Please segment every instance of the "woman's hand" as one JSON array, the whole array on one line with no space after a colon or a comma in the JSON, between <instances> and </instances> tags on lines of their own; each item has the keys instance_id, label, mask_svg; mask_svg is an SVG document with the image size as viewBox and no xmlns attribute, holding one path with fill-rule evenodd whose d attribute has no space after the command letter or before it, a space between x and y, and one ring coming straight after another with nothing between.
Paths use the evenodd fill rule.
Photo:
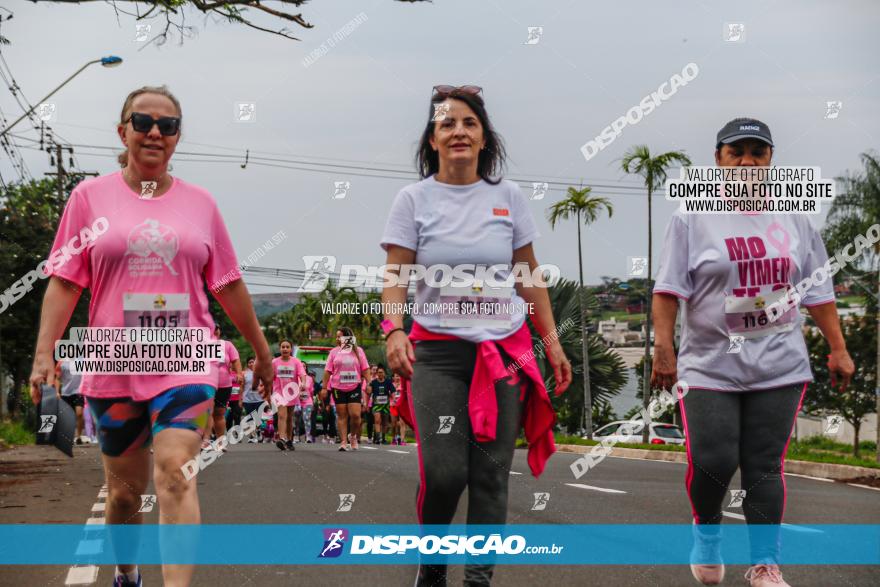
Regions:
<instances>
[{"instance_id":1,"label":"woman's hand","mask_svg":"<svg viewBox=\"0 0 880 587\"><path fill-rule=\"evenodd\" d=\"M403 330L395 330L386 340L386 356L392 371L408 379L412 378L413 369L412 364L415 360L414 352L412 344L409 338Z\"/></svg>"},{"instance_id":2,"label":"woman's hand","mask_svg":"<svg viewBox=\"0 0 880 587\"><path fill-rule=\"evenodd\" d=\"M652 365L651 382L651 389L659 388L665 390L671 390L677 381L677 365L674 350L671 346L660 344L654 346L654 353Z\"/></svg>"},{"instance_id":3,"label":"woman's hand","mask_svg":"<svg viewBox=\"0 0 880 587\"><path fill-rule=\"evenodd\" d=\"M41 385L46 384L54 387L55 379L55 363L51 353L36 353L34 359L30 376L31 392L31 397L34 404L38 406L41 401L42 397Z\"/></svg>"},{"instance_id":4,"label":"woman's hand","mask_svg":"<svg viewBox=\"0 0 880 587\"><path fill-rule=\"evenodd\" d=\"M564 392L570 386L572 379L572 372L571 365L564 352L558 340L554 340L550 345L548 349L548 359L553 369L556 385L556 394L558 395Z\"/></svg>"},{"instance_id":5,"label":"woman's hand","mask_svg":"<svg viewBox=\"0 0 880 587\"><path fill-rule=\"evenodd\" d=\"M837 387L837 381L840 380L840 393L845 392L850 382L855 370L854 364L847 350L844 348L832 352L828 357L828 365L832 388Z\"/></svg>"}]
</instances>

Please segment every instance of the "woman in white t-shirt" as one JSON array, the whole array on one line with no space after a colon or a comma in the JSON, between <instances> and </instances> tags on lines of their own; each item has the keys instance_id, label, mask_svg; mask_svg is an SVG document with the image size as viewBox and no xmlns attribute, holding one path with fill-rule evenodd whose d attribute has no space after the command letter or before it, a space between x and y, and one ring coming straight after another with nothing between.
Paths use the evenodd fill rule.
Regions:
<instances>
[{"instance_id":1,"label":"woman in white t-shirt","mask_svg":"<svg viewBox=\"0 0 880 587\"><path fill-rule=\"evenodd\" d=\"M828 257L820 235L805 215L755 214L675 214L668 227L653 297L655 337L652 386L667 389L680 379L688 384L681 406L688 446L687 490L693 509L695 545L691 556L693 576L704 585L719 584L725 575L720 553L722 509L731 479L739 466L745 495L741 506L750 529L752 565L746 576L752 587L785 587L779 568L779 533L785 501L783 465L789 437L806 388L812 377L797 306L771 318L767 310L798 282L828 266ZM773 151L772 135L764 123L753 119L734 119L718 132L715 156L718 167L769 167ZM844 391L855 369L843 339L836 309L831 277L807 290L801 301L830 344L829 370ZM684 299L680 350L676 361L672 336L680 299Z\"/></svg>"},{"instance_id":2,"label":"woman in white t-shirt","mask_svg":"<svg viewBox=\"0 0 880 587\"><path fill-rule=\"evenodd\" d=\"M524 422L530 444L529 464L537 477L554 449L552 431L555 415L533 354L530 331L525 322L527 312L541 337L556 330L549 301L531 245L538 233L525 197L514 182L493 178L502 168L505 150L490 123L479 88L439 86L435 89L417 157L422 181L405 187L395 198L381 243L392 275L401 277L400 286L385 285L382 302L399 307L406 301L406 272L393 267L417 263L429 270L416 281L414 324L409 336L403 330L403 313L385 313L386 354L391 368L404 377L398 411L404 420L413 420L419 446L420 481L416 510L421 524L447 524L452 521L461 493L468 487L467 524L505 524L507 511L507 488L515 441ZM571 382L571 368L555 336L546 349L556 380L558 395ZM420 565L417 585L445 584L446 565ZM489 584L493 570L492 564L466 566L465 584ZM515 278L513 263L537 280L538 288ZM461 277L444 284L450 273Z\"/></svg>"}]
</instances>

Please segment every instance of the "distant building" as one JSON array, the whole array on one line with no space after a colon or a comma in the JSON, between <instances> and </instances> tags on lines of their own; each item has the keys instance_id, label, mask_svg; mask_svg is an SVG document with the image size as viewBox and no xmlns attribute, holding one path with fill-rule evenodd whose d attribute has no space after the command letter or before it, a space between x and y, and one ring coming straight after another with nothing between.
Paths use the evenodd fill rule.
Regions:
<instances>
[{"instance_id":1,"label":"distant building","mask_svg":"<svg viewBox=\"0 0 880 587\"><path fill-rule=\"evenodd\" d=\"M603 320L598 322L598 332L606 343L616 346L625 346L631 344L638 343L644 340L644 334L637 331L633 331L629 329L629 323L625 321L618 322L615 318L608 320Z\"/></svg>"}]
</instances>

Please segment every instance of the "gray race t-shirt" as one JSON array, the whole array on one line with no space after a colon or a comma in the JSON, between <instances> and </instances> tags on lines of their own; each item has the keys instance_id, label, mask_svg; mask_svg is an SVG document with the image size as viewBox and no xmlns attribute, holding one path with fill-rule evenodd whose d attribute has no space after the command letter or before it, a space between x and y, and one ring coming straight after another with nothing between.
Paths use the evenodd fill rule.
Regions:
<instances>
[{"instance_id":1,"label":"gray race t-shirt","mask_svg":"<svg viewBox=\"0 0 880 587\"><path fill-rule=\"evenodd\" d=\"M792 286L811 274L828 260L824 244L818 232L805 215L685 214L676 212L667 229L654 292L672 294L685 300L678 363L678 377L691 387L730 391L745 391L778 387L811 381L812 374L801 328L802 318L798 308L791 308L776 321L768 321L763 310L784 294L787 286ZM807 291L801 302L806 307L835 301L831 278Z\"/></svg>"},{"instance_id":2,"label":"gray race t-shirt","mask_svg":"<svg viewBox=\"0 0 880 587\"><path fill-rule=\"evenodd\" d=\"M507 268L494 274L499 283L508 278L514 250L533 242L539 235L525 197L517 184L505 179L495 186L483 180L470 185L454 185L439 182L432 176L402 189L394 200L380 245L386 250L390 244L416 251L415 263L426 266L471 264L487 266L506 264ZM507 306L512 309L509 322L497 327L488 325L451 325L434 310L412 316L422 326L433 332L451 334L472 342L503 339L519 329L525 318L522 298L513 291ZM441 302L441 288L429 285L424 278L416 282L415 305L419 308L428 308Z\"/></svg>"}]
</instances>

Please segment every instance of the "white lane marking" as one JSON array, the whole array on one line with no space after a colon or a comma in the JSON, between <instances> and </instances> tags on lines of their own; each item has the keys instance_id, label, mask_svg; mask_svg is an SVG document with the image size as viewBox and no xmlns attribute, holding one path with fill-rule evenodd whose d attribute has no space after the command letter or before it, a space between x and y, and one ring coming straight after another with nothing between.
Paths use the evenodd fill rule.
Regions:
<instances>
[{"instance_id":1,"label":"white lane marking","mask_svg":"<svg viewBox=\"0 0 880 587\"><path fill-rule=\"evenodd\" d=\"M102 489L98 494L97 498L98 497L100 499L106 499L108 496L108 492L106 489Z\"/></svg>"},{"instance_id":2,"label":"white lane marking","mask_svg":"<svg viewBox=\"0 0 880 587\"><path fill-rule=\"evenodd\" d=\"M791 524L786 523L782 523L781 525L793 531L803 532L810 533L825 533L822 531L817 529ZM725 511L721 512L724 516L743 521L746 519L744 515Z\"/></svg>"},{"instance_id":3,"label":"white lane marking","mask_svg":"<svg viewBox=\"0 0 880 587\"><path fill-rule=\"evenodd\" d=\"M601 492L621 494L626 494L626 491L607 488L604 488L588 485L576 483L566 483L566 485L578 488L600 491Z\"/></svg>"},{"instance_id":4,"label":"white lane marking","mask_svg":"<svg viewBox=\"0 0 880 587\"><path fill-rule=\"evenodd\" d=\"M785 473L785 475L791 476L808 479L812 480L825 482L829 482L833 483L834 481L831 479L812 476L800 474L789 473Z\"/></svg>"},{"instance_id":5,"label":"white lane marking","mask_svg":"<svg viewBox=\"0 0 880 587\"><path fill-rule=\"evenodd\" d=\"M91 512L104 512L105 510L106 504L103 502L98 502L92 505Z\"/></svg>"},{"instance_id":6,"label":"white lane marking","mask_svg":"<svg viewBox=\"0 0 880 587\"><path fill-rule=\"evenodd\" d=\"M92 565L79 567L75 566L70 568L64 583L66 585L89 585L95 583L98 573L99 567Z\"/></svg>"},{"instance_id":7,"label":"white lane marking","mask_svg":"<svg viewBox=\"0 0 880 587\"><path fill-rule=\"evenodd\" d=\"M522 475L522 473L521 472L511 471L510 470L510 475Z\"/></svg>"},{"instance_id":8,"label":"white lane marking","mask_svg":"<svg viewBox=\"0 0 880 587\"><path fill-rule=\"evenodd\" d=\"M409 451L404 451L392 449L388 449L388 452L399 454L410 454Z\"/></svg>"},{"instance_id":9,"label":"white lane marking","mask_svg":"<svg viewBox=\"0 0 880 587\"><path fill-rule=\"evenodd\" d=\"M77 556L88 555L93 555L101 553L103 550L103 539L97 540L83 540L79 542L75 553Z\"/></svg>"},{"instance_id":10,"label":"white lane marking","mask_svg":"<svg viewBox=\"0 0 880 587\"><path fill-rule=\"evenodd\" d=\"M847 485L855 487L877 491L880 491L880 488L873 487L861 484L851 483L847 483Z\"/></svg>"},{"instance_id":11,"label":"white lane marking","mask_svg":"<svg viewBox=\"0 0 880 587\"><path fill-rule=\"evenodd\" d=\"M659 459L649 459L638 457L617 456L609 453L608 458L612 458L630 460L637 460L645 462L649 462L664 463L674 464L687 465L687 462L672 461Z\"/></svg>"},{"instance_id":12,"label":"white lane marking","mask_svg":"<svg viewBox=\"0 0 880 587\"><path fill-rule=\"evenodd\" d=\"M379 450L378 448L370 446L361 446L358 448L369 450Z\"/></svg>"}]
</instances>

